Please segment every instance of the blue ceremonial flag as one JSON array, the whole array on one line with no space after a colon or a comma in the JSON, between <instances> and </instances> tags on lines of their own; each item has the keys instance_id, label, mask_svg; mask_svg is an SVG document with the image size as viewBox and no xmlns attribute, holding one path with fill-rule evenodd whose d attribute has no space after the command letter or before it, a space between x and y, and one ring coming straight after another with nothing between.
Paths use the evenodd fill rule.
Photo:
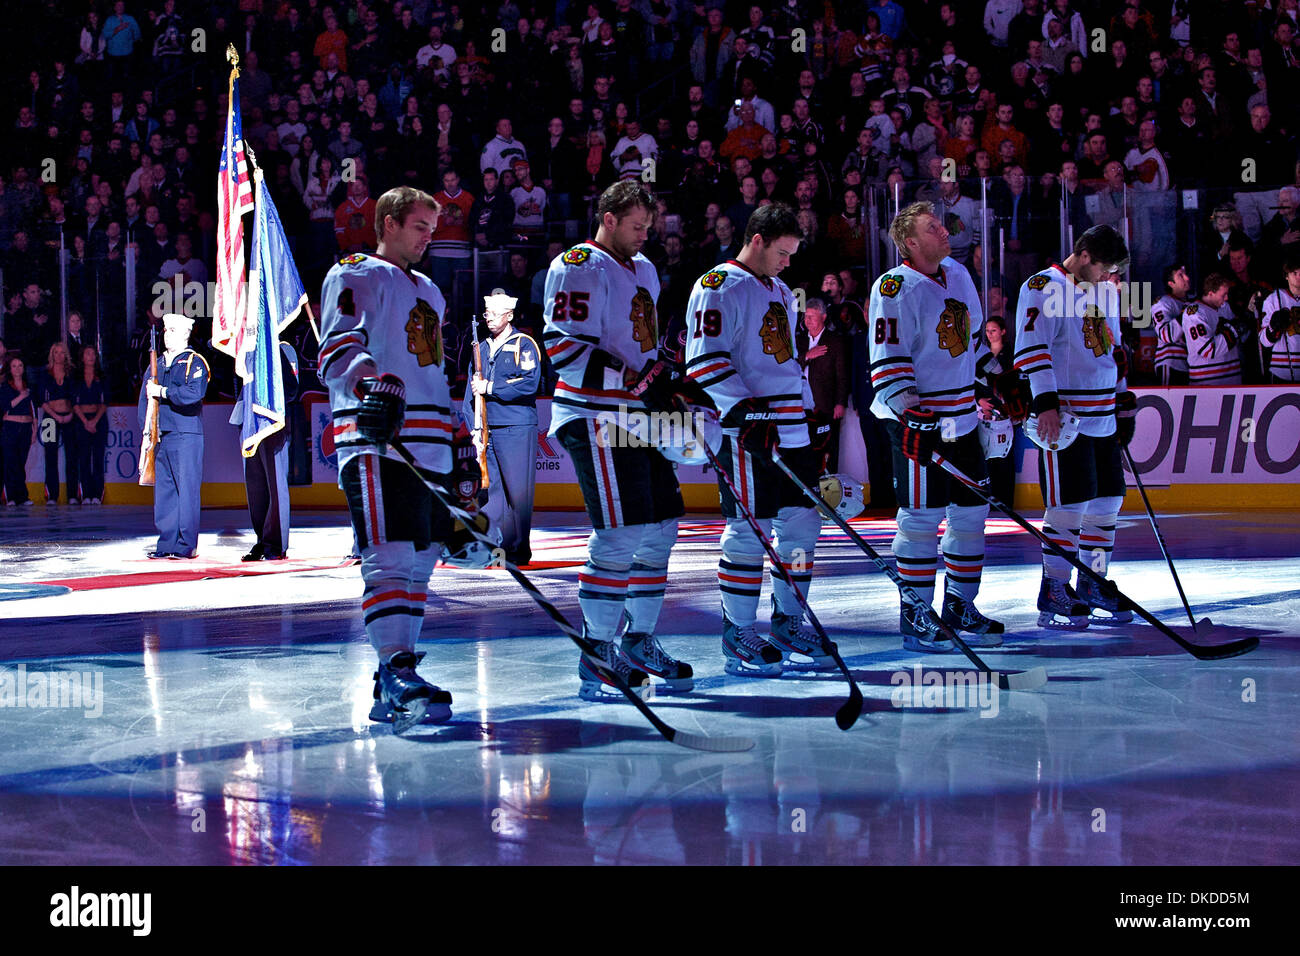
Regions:
<instances>
[{"instance_id":1,"label":"blue ceremonial flag","mask_svg":"<svg viewBox=\"0 0 1300 956\"><path fill-rule=\"evenodd\" d=\"M307 294L292 258L280 219L259 172L255 177L255 221L252 247L248 312L240 335L236 335L235 369L243 381L239 402L242 407L241 448L244 458L252 457L261 441L285 426L287 404L282 370L280 334L307 305Z\"/></svg>"}]
</instances>

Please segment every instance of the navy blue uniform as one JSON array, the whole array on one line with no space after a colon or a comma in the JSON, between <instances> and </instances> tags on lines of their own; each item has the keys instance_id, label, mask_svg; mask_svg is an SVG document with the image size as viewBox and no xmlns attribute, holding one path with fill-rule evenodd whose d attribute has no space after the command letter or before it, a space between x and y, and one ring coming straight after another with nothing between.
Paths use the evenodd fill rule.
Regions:
<instances>
[{"instance_id":1,"label":"navy blue uniform","mask_svg":"<svg viewBox=\"0 0 1300 956\"><path fill-rule=\"evenodd\" d=\"M7 504L20 505L30 500L26 484L26 462L32 440L36 406L30 391L21 401L16 401L20 392L4 381L0 386L0 414L6 418L0 428L0 445L3 449L4 482ZM17 422L6 419L24 417L29 421Z\"/></svg>"},{"instance_id":2,"label":"navy blue uniform","mask_svg":"<svg viewBox=\"0 0 1300 956\"><path fill-rule=\"evenodd\" d=\"M42 411L42 419L37 431L43 448L46 496L48 502L57 503L59 496L58 447L63 445L65 473L69 502L77 496L78 480L78 454L76 445L75 416L67 423L63 423ZM71 412L75 382L72 375L66 375L61 383L56 381L52 373L47 369L39 376L37 403L42 406L48 402L65 403L67 412Z\"/></svg>"},{"instance_id":3,"label":"navy blue uniform","mask_svg":"<svg viewBox=\"0 0 1300 956\"><path fill-rule=\"evenodd\" d=\"M102 499L104 492L104 463L108 427L105 413L96 424L95 432L88 432L80 418L75 416L71 428L76 437L75 444L77 455L77 477L80 483L79 489L69 480L69 497L78 496L84 500ZM74 378L73 405L89 407L106 404L106 388L101 378L86 383L83 372Z\"/></svg>"},{"instance_id":4,"label":"navy blue uniform","mask_svg":"<svg viewBox=\"0 0 1300 956\"><path fill-rule=\"evenodd\" d=\"M168 390L165 398L160 399L159 420L159 444L156 457L155 522L159 535L156 554L192 557L196 552L200 521L203 450L202 401L209 383L210 371L204 358L192 349L184 349L169 364L160 356L158 370L159 384ZM142 385L138 405L138 418L143 432L148 402L146 390ZM153 377L146 376L145 386Z\"/></svg>"},{"instance_id":5,"label":"navy blue uniform","mask_svg":"<svg viewBox=\"0 0 1300 956\"><path fill-rule=\"evenodd\" d=\"M489 438L486 450L489 484L489 499L485 510L494 527L501 529L501 547L514 563L526 563L531 555L529 543L534 495L537 449L537 426L536 397L541 381L541 355L537 344L525 333L512 330L504 336L501 344L483 342L479 344L483 377L491 385L485 401ZM465 417L472 429L474 395L466 390Z\"/></svg>"}]
</instances>

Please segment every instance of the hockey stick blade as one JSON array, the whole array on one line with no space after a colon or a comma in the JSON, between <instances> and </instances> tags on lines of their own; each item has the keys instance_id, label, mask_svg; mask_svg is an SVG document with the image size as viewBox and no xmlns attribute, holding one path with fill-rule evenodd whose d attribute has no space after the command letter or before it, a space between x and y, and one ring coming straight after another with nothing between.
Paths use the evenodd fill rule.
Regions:
<instances>
[{"instance_id":1,"label":"hockey stick blade","mask_svg":"<svg viewBox=\"0 0 1300 956\"><path fill-rule=\"evenodd\" d=\"M1120 599L1120 610L1132 610L1163 634L1199 660L1216 660L1242 655L1258 646L1259 638L1254 636L1221 645L1199 645L1187 641L1087 565L1068 553L1012 508L997 499L979 483L965 474L936 452L932 461L986 501L1040 541L1047 550L1065 560L1105 590L1112 590Z\"/></svg>"},{"instance_id":2,"label":"hockey stick blade","mask_svg":"<svg viewBox=\"0 0 1300 956\"><path fill-rule=\"evenodd\" d=\"M1023 672L997 672L992 670L939 614L911 588L902 579L894 568L834 509L815 491L803 483L774 451L773 459L787 476L813 503L819 512L838 526L899 589L903 599L913 606L922 609L932 620L943 634L982 672L997 680L999 687L1010 690L1031 690L1044 685L1048 679L1045 670L1039 667Z\"/></svg>"},{"instance_id":3,"label":"hockey stick blade","mask_svg":"<svg viewBox=\"0 0 1300 956\"><path fill-rule=\"evenodd\" d=\"M831 640L804 595L800 590L751 511L737 492L730 476L706 441L700 440L699 444L718 476L727 486L738 511L759 541L772 564L773 574L780 576L798 602L816 631L821 642L823 652L830 656L849 685L850 691L848 699L836 710L835 719L837 727L843 731L849 730L857 721L864 705L864 696L839 653L837 645ZM679 395L676 403L683 414L690 415L690 409Z\"/></svg>"},{"instance_id":4,"label":"hockey stick blade","mask_svg":"<svg viewBox=\"0 0 1300 956\"><path fill-rule=\"evenodd\" d=\"M690 749L718 753L742 752L752 749L757 742L752 738L735 736L708 736L683 732L664 722L626 682L606 667L596 654L594 646L579 633L562 614L512 562L502 560L501 564L542 610L579 648L587 657L588 662L632 703L667 741ZM409 467L446 509L463 523L470 535L490 549L495 550L496 544L475 526L473 516L459 506L446 490L430 479L418 466L413 456L399 439L390 443Z\"/></svg>"}]
</instances>

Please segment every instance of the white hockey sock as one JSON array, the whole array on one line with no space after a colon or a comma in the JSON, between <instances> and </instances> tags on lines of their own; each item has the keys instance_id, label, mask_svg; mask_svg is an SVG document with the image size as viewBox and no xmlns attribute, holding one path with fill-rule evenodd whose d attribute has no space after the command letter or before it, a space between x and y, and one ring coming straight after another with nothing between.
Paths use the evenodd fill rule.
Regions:
<instances>
[{"instance_id":1,"label":"white hockey sock","mask_svg":"<svg viewBox=\"0 0 1300 956\"><path fill-rule=\"evenodd\" d=\"M628 589L629 571L603 568L588 561L579 574L579 585L578 598L586 626L586 636L593 641L611 641L614 637L622 617Z\"/></svg>"},{"instance_id":2,"label":"white hockey sock","mask_svg":"<svg viewBox=\"0 0 1300 956\"><path fill-rule=\"evenodd\" d=\"M718 575L723 610L728 620L735 624L742 626L755 623L762 584L764 567L761 559L757 561L730 560L725 556L719 560Z\"/></svg>"},{"instance_id":3,"label":"white hockey sock","mask_svg":"<svg viewBox=\"0 0 1300 956\"><path fill-rule=\"evenodd\" d=\"M1044 535L1068 554L1072 556L1077 555L1079 538L1082 521L1082 505L1073 505L1045 509L1043 529ZM1070 562L1043 546L1042 551L1045 576L1069 582L1074 569Z\"/></svg>"},{"instance_id":4,"label":"white hockey sock","mask_svg":"<svg viewBox=\"0 0 1300 956\"><path fill-rule=\"evenodd\" d=\"M625 607L630 620L629 631L640 633L653 633L664 600L667 577L667 567L654 567L634 561L629 575Z\"/></svg>"}]
</instances>

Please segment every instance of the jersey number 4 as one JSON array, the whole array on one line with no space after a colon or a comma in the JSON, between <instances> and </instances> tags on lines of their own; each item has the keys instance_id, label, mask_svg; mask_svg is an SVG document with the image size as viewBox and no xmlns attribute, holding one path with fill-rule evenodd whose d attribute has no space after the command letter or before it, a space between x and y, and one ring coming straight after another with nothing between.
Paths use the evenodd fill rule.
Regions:
<instances>
[{"instance_id":1,"label":"jersey number 4","mask_svg":"<svg viewBox=\"0 0 1300 956\"><path fill-rule=\"evenodd\" d=\"M588 318L589 312L588 304L589 292L576 292L568 293L561 291L556 293L554 303L553 320L562 320L567 318L573 321L582 321Z\"/></svg>"},{"instance_id":2,"label":"jersey number 4","mask_svg":"<svg viewBox=\"0 0 1300 956\"><path fill-rule=\"evenodd\" d=\"M704 336L715 337L719 335L721 330L721 312L715 308L702 311L697 310L695 314L695 327L694 338L699 338Z\"/></svg>"},{"instance_id":3,"label":"jersey number 4","mask_svg":"<svg viewBox=\"0 0 1300 956\"><path fill-rule=\"evenodd\" d=\"M893 345L898 344L897 319L893 317L881 317L876 320L874 344L888 344Z\"/></svg>"}]
</instances>

